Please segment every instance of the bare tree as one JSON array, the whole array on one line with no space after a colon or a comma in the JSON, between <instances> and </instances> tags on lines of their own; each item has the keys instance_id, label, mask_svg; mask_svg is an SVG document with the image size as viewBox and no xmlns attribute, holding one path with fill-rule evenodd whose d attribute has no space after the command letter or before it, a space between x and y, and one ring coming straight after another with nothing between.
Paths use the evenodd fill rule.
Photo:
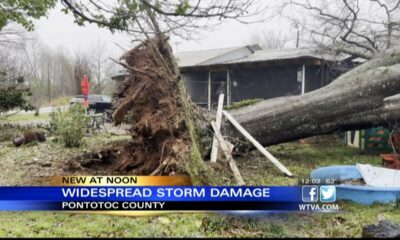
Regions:
<instances>
[{"instance_id":1,"label":"bare tree","mask_svg":"<svg viewBox=\"0 0 400 240\"><path fill-rule=\"evenodd\" d=\"M51 97L50 93L51 85L49 73L50 68L49 64L52 63L51 58L51 54L48 49L47 50L36 36L25 43L24 48L22 52L24 68L27 80L32 91L32 95L31 100L35 107L39 109L42 103L46 100L50 101ZM46 63L46 65L43 64Z\"/></svg>"},{"instance_id":2,"label":"bare tree","mask_svg":"<svg viewBox=\"0 0 400 240\"><path fill-rule=\"evenodd\" d=\"M317 44L320 48L334 52L350 54L354 56L370 59L378 53L399 45L400 33L400 0L350 0L330 1L308 0L285 0L282 4L283 15L287 17L296 23L301 25L303 37L310 44Z\"/></svg>"},{"instance_id":3,"label":"bare tree","mask_svg":"<svg viewBox=\"0 0 400 240\"><path fill-rule=\"evenodd\" d=\"M27 37L27 34L25 30L13 24L10 24L2 29L0 32L0 46L3 46L9 48L21 48Z\"/></svg>"},{"instance_id":4,"label":"bare tree","mask_svg":"<svg viewBox=\"0 0 400 240\"><path fill-rule=\"evenodd\" d=\"M19 59L13 54L12 54L15 49L11 48L7 48L3 46L0 46L0 117L8 114L7 112L14 108L26 109L24 110L32 109L32 107L29 103L27 98L30 93L29 89L25 81L25 77L23 69L21 67Z\"/></svg>"},{"instance_id":5,"label":"bare tree","mask_svg":"<svg viewBox=\"0 0 400 240\"><path fill-rule=\"evenodd\" d=\"M5 49L1 49L0 52L0 87L7 87L15 84L22 81L21 77L23 77L23 73L19 67L18 60L15 56L11 55L10 52Z\"/></svg>"},{"instance_id":6,"label":"bare tree","mask_svg":"<svg viewBox=\"0 0 400 240\"><path fill-rule=\"evenodd\" d=\"M221 23L222 21L232 19L244 23L266 20L261 14L266 8L264 1L244 0L212 0L208 1L194 0L182 0L160 1L149 0L119 1L115 0L109 1L69 0L61 0L66 12L71 12L76 18L77 24L84 24L84 22L96 23L101 27L106 27L114 31L118 30L128 32L136 36L146 34L153 35L157 33L172 34L179 36L185 39L190 39L193 34L197 34L201 31L213 28ZM150 25L149 13L158 19L158 30Z\"/></svg>"},{"instance_id":7,"label":"bare tree","mask_svg":"<svg viewBox=\"0 0 400 240\"><path fill-rule=\"evenodd\" d=\"M119 65L114 62L109 60L109 61L106 62L104 71L104 75L106 83L104 88L103 91L104 94L111 95L115 92L117 85L116 81L113 81L112 78L113 77L119 73L118 70L120 69L120 65Z\"/></svg>"},{"instance_id":8,"label":"bare tree","mask_svg":"<svg viewBox=\"0 0 400 240\"><path fill-rule=\"evenodd\" d=\"M282 34L281 30L277 32L272 30L265 30L267 31L262 31L256 32L251 35L249 41L247 41L251 44L257 44L263 49L283 49L288 40L287 36Z\"/></svg>"},{"instance_id":9,"label":"bare tree","mask_svg":"<svg viewBox=\"0 0 400 240\"><path fill-rule=\"evenodd\" d=\"M23 64L25 65L25 69L26 73L31 77L27 80L29 81L37 81L40 77L40 72L41 56L43 47L41 43L37 37L34 37L24 42L24 46L22 50L23 58L22 57Z\"/></svg>"},{"instance_id":10,"label":"bare tree","mask_svg":"<svg viewBox=\"0 0 400 240\"><path fill-rule=\"evenodd\" d=\"M71 95L75 94L74 93L73 86L72 82L74 77L73 60L72 58L64 48L58 48L55 55L56 65L59 67L53 70L55 70L54 74L56 83L59 90L58 94L62 96Z\"/></svg>"},{"instance_id":11,"label":"bare tree","mask_svg":"<svg viewBox=\"0 0 400 240\"><path fill-rule=\"evenodd\" d=\"M61 96L69 95L74 93L72 81L73 77L73 68L72 59L64 48L60 47L55 51L49 48L45 45L36 37L33 37L26 41L23 48L20 52L19 56L21 56L24 72L28 83L32 90L33 95L31 99L32 99L37 107L44 101L51 101L51 99Z\"/></svg>"},{"instance_id":12,"label":"bare tree","mask_svg":"<svg viewBox=\"0 0 400 240\"><path fill-rule=\"evenodd\" d=\"M91 62L91 67L93 72L92 91L95 93L100 93L104 90L106 86L105 71L105 66L109 60L108 57L109 52L105 43L99 37L96 42L91 46L93 46L89 53Z\"/></svg>"}]
</instances>

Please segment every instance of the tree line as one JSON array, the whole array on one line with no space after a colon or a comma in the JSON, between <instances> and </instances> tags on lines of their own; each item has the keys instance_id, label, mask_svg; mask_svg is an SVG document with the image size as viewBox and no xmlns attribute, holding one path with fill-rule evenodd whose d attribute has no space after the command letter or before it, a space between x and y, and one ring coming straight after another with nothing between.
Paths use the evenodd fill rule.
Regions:
<instances>
[{"instance_id":1,"label":"tree line","mask_svg":"<svg viewBox=\"0 0 400 240\"><path fill-rule=\"evenodd\" d=\"M65 48L61 46L55 49L50 48L33 33L31 33L15 25L11 24L0 31L0 77L0 87L4 94L12 89L18 89L17 95L29 95L29 103L34 107L38 107L56 98L81 94L80 83L84 74L88 75L91 81L91 93L99 93L112 94L114 84L110 78L117 73L120 67L108 58L116 55L100 38L91 44L90 48L71 53ZM8 103L3 110L8 110L19 105Z\"/></svg>"}]
</instances>

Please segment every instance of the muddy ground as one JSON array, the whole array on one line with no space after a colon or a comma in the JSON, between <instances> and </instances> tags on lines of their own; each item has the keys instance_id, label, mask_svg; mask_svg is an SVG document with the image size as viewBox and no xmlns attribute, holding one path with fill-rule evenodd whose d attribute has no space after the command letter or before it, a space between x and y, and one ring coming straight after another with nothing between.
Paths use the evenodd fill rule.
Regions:
<instances>
[{"instance_id":1,"label":"muddy ground","mask_svg":"<svg viewBox=\"0 0 400 240\"><path fill-rule=\"evenodd\" d=\"M112 175L109 171L105 170L99 171L95 168L83 168L75 163L83 158L82 157L102 148L103 145L107 145L108 143L115 144L119 142L124 142L130 138L122 128L113 128L109 127L108 132L104 132L87 137L85 137L83 145L79 148L65 148L62 143L58 142L54 136L48 136L47 141L43 143L32 143L19 147L15 147L11 141L6 141L0 142L0 186L27 185L42 185L42 178L51 176L89 174L101 175L106 173Z\"/></svg>"}]
</instances>

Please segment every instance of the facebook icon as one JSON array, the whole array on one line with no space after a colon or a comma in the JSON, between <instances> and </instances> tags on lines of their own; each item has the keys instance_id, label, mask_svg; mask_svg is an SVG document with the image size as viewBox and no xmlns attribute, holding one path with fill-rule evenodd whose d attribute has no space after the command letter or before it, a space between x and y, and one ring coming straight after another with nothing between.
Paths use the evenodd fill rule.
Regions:
<instances>
[{"instance_id":1,"label":"facebook icon","mask_svg":"<svg viewBox=\"0 0 400 240\"><path fill-rule=\"evenodd\" d=\"M303 202L318 202L318 187L316 186L303 186L302 189L302 198Z\"/></svg>"}]
</instances>

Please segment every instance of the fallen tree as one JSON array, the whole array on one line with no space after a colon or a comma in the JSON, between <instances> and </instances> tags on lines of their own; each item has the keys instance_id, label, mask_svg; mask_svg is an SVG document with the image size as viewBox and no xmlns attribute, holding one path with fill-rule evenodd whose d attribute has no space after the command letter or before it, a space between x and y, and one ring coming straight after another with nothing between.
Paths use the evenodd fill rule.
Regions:
<instances>
[{"instance_id":1,"label":"fallen tree","mask_svg":"<svg viewBox=\"0 0 400 240\"><path fill-rule=\"evenodd\" d=\"M359 129L377 126L385 126L395 124L400 118L400 97L392 97L400 92L400 49L393 49L344 74L325 87L301 96L295 96L283 97L264 101L238 109L230 111L237 121L261 143L266 146L318 135L328 134L353 129ZM222 126L226 136L243 141L243 137L226 121Z\"/></svg>"},{"instance_id":2,"label":"fallen tree","mask_svg":"<svg viewBox=\"0 0 400 240\"><path fill-rule=\"evenodd\" d=\"M86 173L91 170L103 174L114 174L127 173L137 175L164 175L187 174L193 176L207 175L202 160L195 132L194 114L198 120L203 116L201 109L192 106L180 75L167 39L162 33L155 37L144 41L133 49L125 53L117 62L126 68L129 73L127 78L120 84L114 94L115 108L113 115L113 122L117 125L126 120L131 123L129 132L132 137L129 141L121 141L104 146L98 151L91 152L78 157L69 163L69 170L75 171L84 168ZM195 178L194 183L207 183L207 178Z\"/></svg>"},{"instance_id":3,"label":"fallen tree","mask_svg":"<svg viewBox=\"0 0 400 240\"><path fill-rule=\"evenodd\" d=\"M131 129L132 140L106 148L95 157L103 169L105 161L109 165L107 169L117 172L126 172L143 175L192 173L202 170L200 152L207 156L212 145L213 132L210 123L214 115L206 110L191 104L182 81L179 77L179 72L166 38L157 38L144 42L124 55L120 63L128 69L129 75L116 92L116 108L114 118L116 125L128 116L133 123ZM400 91L400 50L392 50L346 73L327 86L313 92L300 96L283 97L264 101L245 107L230 111L231 115L252 135L262 144L266 146L308 137L359 128L366 128L378 125L393 125L400 119L400 96L396 96ZM226 136L239 147L244 146L246 141L233 126L226 122L221 126ZM94 164L90 162L85 167Z\"/></svg>"}]
</instances>

